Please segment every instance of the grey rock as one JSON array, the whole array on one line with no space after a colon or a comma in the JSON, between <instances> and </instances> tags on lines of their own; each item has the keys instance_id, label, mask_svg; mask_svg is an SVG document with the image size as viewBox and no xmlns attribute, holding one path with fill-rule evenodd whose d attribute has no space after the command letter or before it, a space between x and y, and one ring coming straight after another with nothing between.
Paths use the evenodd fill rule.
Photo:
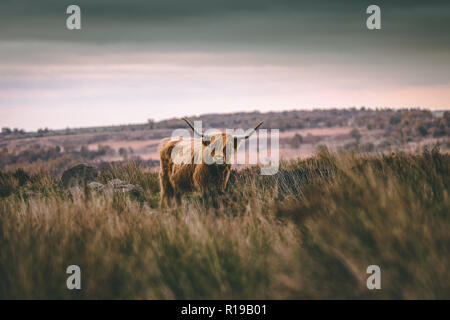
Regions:
<instances>
[{"instance_id":1,"label":"grey rock","mask_svg":"<svg viewBox=\"0 0 450 320\"><path fill-rule=\"evenodd\" d=\"M143 188L139 185L130 184L119 179L113 179L108 182L108 187L113 189L114 191L127 192L137 192L141 193L143 192Z\"/></svg>"},{"instance_id":2,"label":"grey rock","mask_svg":"<svg viewBox=\"0 0 450 320\"><path fill-rule=\"evenodd\" d=\"M127 184L127 183L119 179L114 179L109 181L108 180L108 185L114 188L118 188L123 185Z\"/></svg>"},{"instance_id":3,"label":"grey rock","mask_svg":"<svg viewBox=\"0 0 450 320\"><path fill-rule=\"evenodd\" d=\"M88 183L87 186L92 189L97 191L101 191L105 189L105 185L102 184L95 181Z\"/></svg>"},{"instance_id":4,"label":"grey rock","mask_svg":"<svg viewBox=\"0 0 450 320\"><path fill-rule=\"evenodd\" d=\"M128 192L132 191L135 187L133 184L125 184L121 185L117 188L124 192Z\"/></svg>"},{"instance_id":5,"label":"grey rock","mask_svg":"<svg viewBox=\"0 0 450 320\"><path fill-rule=\"evenodd\" d=\"M63 188L70 188L78 186L86 186L90 182L95 181L98 175L97 169L93 167L86 164L79 164L65 171L62 175L60 183Z\"/></svg>"}]
</instances>

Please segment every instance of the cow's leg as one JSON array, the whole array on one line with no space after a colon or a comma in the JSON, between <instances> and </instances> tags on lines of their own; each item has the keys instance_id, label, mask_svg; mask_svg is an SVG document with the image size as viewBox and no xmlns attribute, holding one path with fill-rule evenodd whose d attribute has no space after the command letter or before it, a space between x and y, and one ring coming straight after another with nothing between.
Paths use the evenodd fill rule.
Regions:
<instances>
[{"instance_id":1,"label":"cow's leg","mask_svg":"<svg viewBox=\"0 0 450 320\"><path fill-rule=\"evenodd\" d=\"M161 199L160 206L162 208L167 208L171 207L171 196L166 193L162 193L161 195Z\"/></svg>"},{"instance_id":2,"label":"cow's leg","mask_svg":"<svg viewBox=\"0 0 450 320\"><path fill-rule=\"evenodd\" d=\"M160 204L161 208L166 207L170 207L171 203L171 199L174 195L173 188L168 177L164 172L165 171L161 171L160 176L160 192L161 200Z\"/></svg>"}]
</instances>

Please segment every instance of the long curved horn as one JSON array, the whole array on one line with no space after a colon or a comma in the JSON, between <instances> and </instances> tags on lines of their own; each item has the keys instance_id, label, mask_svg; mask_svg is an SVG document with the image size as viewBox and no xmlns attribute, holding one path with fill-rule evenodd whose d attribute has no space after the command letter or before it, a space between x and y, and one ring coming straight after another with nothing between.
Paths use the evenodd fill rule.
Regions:
<instances>
[{"instance_id":1,"label":"long curved horn","mask_svg":"<svg viewBox=\"0 0 450 320\"><path fill-rule=\"evenodd\" d=\"M194 132L195 133L202 138L204 137L203 133L199 133L194 127L186 118L182 118Z\"/></svg>"},{"instance_id":2,"label":"long curved horn","mask_svg":"<svg viewBox=\"0 0 450 320\"><path fill-rule=\"evenodd\" d=\"M256 131L263 123L264 122L260 122L251 132L244 137L243 138L243 139L247 139L256 132Z\"/></svg>"}]
</instances>

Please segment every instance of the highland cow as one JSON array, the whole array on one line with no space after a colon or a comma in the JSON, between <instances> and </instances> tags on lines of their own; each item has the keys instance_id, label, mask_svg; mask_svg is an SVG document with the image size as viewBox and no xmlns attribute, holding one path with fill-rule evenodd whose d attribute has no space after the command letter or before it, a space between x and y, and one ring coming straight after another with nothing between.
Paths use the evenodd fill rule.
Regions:
<instances>
[{"instance_id":1,"label":"highland cow","mask_svg":"<svg viewBox=\"0 0 450 320\"><path fill-rule=\"evenodd\" d=\"M199 138L185 138L181 137L175 138L167 138L163 140L160 149L160 163L161 167L160 174L161 200L161 207L170 206L174 198L179 206L185 193L198 191L204 195L220 193L224 192L231 172L231 158L237 150L242 141L249 138L262 124L262 122L247 134L242 136L236 136L225 133L221 133L211 136L207 136L197 131L194 127L188 120L182 118Z\"/></svg>"}]
</instances>

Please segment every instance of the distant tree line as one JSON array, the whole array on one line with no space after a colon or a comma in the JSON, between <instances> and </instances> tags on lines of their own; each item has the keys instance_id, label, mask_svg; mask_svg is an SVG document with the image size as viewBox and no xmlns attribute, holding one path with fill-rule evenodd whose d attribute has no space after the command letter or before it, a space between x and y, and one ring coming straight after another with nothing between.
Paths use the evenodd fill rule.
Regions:
<instances>
[{"instance_id":1,"label":"distant tree line","mask_svg":"<svg viewBox=\"0 0 450 320\"><path fill-rule=\"evenodd\" d=\"M264 128L278 129L282 131L307 128L354 127L364 128L370 130L383 130L386 136L390 136L407 141L416 137L441 137L450 135L450 112L446 111L439 114L428 110L416 109L369 109L362 108L333 109L297 110L278 112L270 112L262 113L258 111L226 114L209 114L187 117L192 121L202 120L203 128L215 128L219 129L230 128L238 128L245 129L254 127L259 121L264 121ZM106 139L111 132L146 132L145 138L159 138L167 134L167 130L186 127L184 122L180 117L159 121L148 119L147 123L113 126L58 130L40 129L32 135L39 136L64 135L72 135L88 133L95 133L98 140ZM24 130L3 128L1 133L4 137L16 132L25 134ZM106 138L101 138L104 134Z\"/></svg>"},{"instance_id":2,"label":"distant tree line","mask_svg":"<svg viewBox=\"0 0 450 320\"><path fill-rule=\"evenodd\" d=\"M60 159L66 162L75 161L89 162L90 161L96 160L100 161L104 156L115 156L116 152L113 148L107 145L98 145L96 150L91 150L85 145L78 149L72 148L66 149L63 147L57 146L53 147L43 146L39 144L33 144L24 150L16 151L9 151L7 147L2 147L0 150L0 168L10 165L23 164L31 164L39 161L46 162ZM124 160L129 159L131 155L133 160L138 160L138 157L134 156L134 150L130 147L128 148L119 148L119 154Z\"/></svg>"}]
</instances>

